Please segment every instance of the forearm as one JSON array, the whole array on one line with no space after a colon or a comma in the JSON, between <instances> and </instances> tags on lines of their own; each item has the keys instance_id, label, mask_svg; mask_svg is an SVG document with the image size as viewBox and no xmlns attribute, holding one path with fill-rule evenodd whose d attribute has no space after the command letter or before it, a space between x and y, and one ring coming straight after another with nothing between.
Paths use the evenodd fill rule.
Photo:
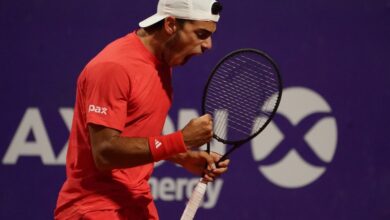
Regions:
<instances>
[{"instance_id":1,"label":"forearm","mask_svg":"<svg viewBox=\"0 0 390 220\"><path fill-rule=\"evenodd\" d=\"M108 170L120 168L128 168L168 159L174 162L182 165L186 163L186 159L191 155L191 151L187 151L187 146L198 147L204 144L210 140L212 136L212 124L210 115L205 115L199 118L191 120L189 124L186 125L184 129L165 136L147 137L142 138L126 137L121 136L120 131L99 125L93 124L89 124L88 126L92 148L92 153L96 167L101 170Z\"/></svg>"},{"instance_id":2,"label":"forearm","mask_svg":"<svg viewBox=\"0 0 390 220\"><path fill-rule=\"evenodd\" d=\"M93 154L96 166L102 170L109 170L121 168L126 168L133 167L146 164L153 162L153 158L149 148L148 139L146 138L131 138L119 136L114 136L109 140L105 143L101 143L99 147L93 147Z\"/></svg>"},{"instance_id":3,"label":"forearm","mask_svg":"<svg viewBox=\"0 0 390 220\"><path fill-rule=\"evenodd\" d=\"M178 131L168 135L142 138L138 137L125 137L121 136L119 131L112 129L94 125L89 125L93 157L96 167L101 170L109 170L121 168L128 168L155 162L166 159L176 154L185 152L187 149L183 140L182 132Z\"/></svg>"}]
</instances>

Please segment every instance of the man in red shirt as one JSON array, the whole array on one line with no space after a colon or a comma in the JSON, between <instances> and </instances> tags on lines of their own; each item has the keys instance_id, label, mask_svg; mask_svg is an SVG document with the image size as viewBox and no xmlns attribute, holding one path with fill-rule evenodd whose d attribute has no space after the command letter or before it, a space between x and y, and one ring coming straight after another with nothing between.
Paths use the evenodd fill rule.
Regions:
<instances>
[{"instance_id":1,"label":"man in red shirt","mask_svg":"<svg viewBox=\"0 0 390 220\"><path fill-rule=\"evenodd\" d=\"M172 101L171 67L184 64L192 56L201 54L212 47L211 35L215 32L221 6L216 0L159 0L157 13L140 23L141 28L111 43L87 64L78 79L74 116L69 141L66 170L67 178L59 194L55 215L55 219L159 219L153 200L148 182L153 170L153 163L162 160L168 160L179 164L191 172L200 175L205 172L204 178L208 181L212 181L227 170L228 160L219 164L220 168L211 168L220 156L214 153L210 155L202 151L192 150L210 141L212 137L212 120L210 115L204 115L189 122L182 130L166 135L161 135L164 123ZM203 168L208 164L208 169Z\"/></svg>"}]
</instances>

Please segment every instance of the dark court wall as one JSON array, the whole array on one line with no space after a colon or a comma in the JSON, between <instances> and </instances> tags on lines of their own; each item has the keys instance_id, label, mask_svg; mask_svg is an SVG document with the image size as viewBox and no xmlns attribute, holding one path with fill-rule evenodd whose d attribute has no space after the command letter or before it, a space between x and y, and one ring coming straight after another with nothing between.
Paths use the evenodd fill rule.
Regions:
<instances>
[{"instance_id":1,"label":"dark court wall","mask_svg":"<svg viewBox=\"0 0 390 220\"><path fill-rule=\"evenodd\" d=\"M191 118L199 116L202 92L209 73L217 62L227 53L238 48L251 47L265 51L277 61L284 79L284 95L277 117L263 133L234 154L229 172L210 186L196 219L390 219L390 152L389 147L390 113L390 1L373 0L263 1L248 0L244 1L220 0L224 7L217 31L213 36L213 49L201 56L193 58L187 65L174 69L174 102L166 122L164 134L182 128ZM49 1L45 0L15 1L0 0L0 102L2 110L0 116L0 219L52 219L58 192L65 178L65 156L75 97L76 80L84 65L108 43L136 29L138 22L154 13L158 1L101 1ZM153 178L150 182L161 219L178 219L185 205L187 198L198 178L167 162L156 164ZM323 115L310 121L305 119L318 113ZM224 145L213 143L220 151L224 151Z\"/></svg>"}]
</instances>

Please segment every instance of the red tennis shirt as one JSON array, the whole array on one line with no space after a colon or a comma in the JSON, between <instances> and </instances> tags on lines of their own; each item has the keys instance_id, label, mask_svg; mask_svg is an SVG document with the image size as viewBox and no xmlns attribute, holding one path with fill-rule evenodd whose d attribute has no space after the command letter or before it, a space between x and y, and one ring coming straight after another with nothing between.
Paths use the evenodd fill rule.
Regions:
<instances>
[{"instance_id":1,"label":"red tennis shirt","mask_svg":"<svg viewBox=\"0 0 390 220\"><path fill-rule=\"evenodd\" d=\"M119 209L136 210L132 215L131 219L158 219L157 211L154 205L148 182L153 169L153 163L126 169L120 169L104 172L98 171L94 164L87 124L92 123L122 131L121 136L134 137L147 137L161 135L162 129L171 104L172 93L171 78L171 68L159 62L155 56L145 48L135 32L133 32L111 43L87 64L78 79L76 100L67 156L66 170L67 178L60 191L55 212L55 219L69 219L77 218L88 212L100 210Z\"/></svg>"}]
</instances>

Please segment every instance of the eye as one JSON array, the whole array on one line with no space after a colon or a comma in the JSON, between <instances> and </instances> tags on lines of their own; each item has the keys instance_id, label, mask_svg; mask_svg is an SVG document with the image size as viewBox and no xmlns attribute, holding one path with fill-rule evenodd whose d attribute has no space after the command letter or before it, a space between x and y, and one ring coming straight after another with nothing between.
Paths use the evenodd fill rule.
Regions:
<instances>
[{"instance_id":1,"label":"eye","mask_svg":"<svg viewBox=\"0 0 390 220\"><path fill-rule=\"evenodd\" d=\"M198 38L202 40L204 40L208 38L211 34L209 31L201 30L195 32Z\"/></svg>"}]
</instances>

